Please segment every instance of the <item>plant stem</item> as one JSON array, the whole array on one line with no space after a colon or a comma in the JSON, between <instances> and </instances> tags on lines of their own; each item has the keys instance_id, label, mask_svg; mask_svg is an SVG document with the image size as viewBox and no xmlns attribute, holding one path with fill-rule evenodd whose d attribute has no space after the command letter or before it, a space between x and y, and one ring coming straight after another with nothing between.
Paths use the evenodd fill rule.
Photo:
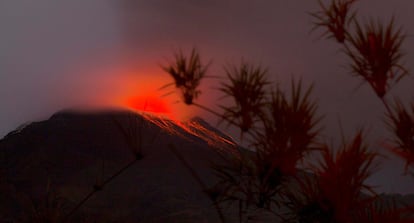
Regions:
<instances>
[{"instance_id":1,"label":"plant stem","mask_svg":"<svg viewBox=\"0 0 414 223\"><path fill-rule=\"evenodd\" d=\"M191 104L206 111L216 116L217 117L222 119L228 122L234 126L239 128L240 124L238 124L232 120L229 119L225 117L221 114L209 108L197 103L194 102ZM253 133L249 131L246 131L248 132L244 132L254 139L255 138ZM244 133L243 131L242 134Z\"/></svg>"},{"instance_id":2,"label":"plant stem","mask_svg":"<svg viewBox=\"0 0 414 223\"><path fill-rule=\"evenodd\" d=\"M224 117L219 113L203 105L193 102L192 105L193 105L206 111L218 117L218 118L222 118L229 122L230 123L237 126L237 124L235 122Z\"/></svg>"},{"instance_id":3,"label":"plant stem","mask_svg":"<svg viewBox=\"0 0 414 223\"><path fill-rule=\"evenodd\" d=\"M90 199L93 195L101 190L109 183L115 178L117 177L138 161L138 159L134 159L128 163L112 175L103 182L102 184L98 185L100 188L99 190L95 188L91 191L74 207L64 218L63 222L66 222L78 209Z\"/></svg>"},{"instance_id":4,"label":"plant stem","mask_svg":"<svg viewBox=\"0 0 414 223\"><path fill-rule=\"evenodd\" d=\"M205 192L207 192L207 185L203 182L201 178L195 171L182 155L175 147L173 144L169 144L168 148L169 148L173 153L180 161L186 168L197 182L203 190ZM222 223L224 223L226 222L224 216L224 215L218 203L214 200L208 194L208 196L212 201L218 214L220 219Z\"/></svg>"}]
</instances>

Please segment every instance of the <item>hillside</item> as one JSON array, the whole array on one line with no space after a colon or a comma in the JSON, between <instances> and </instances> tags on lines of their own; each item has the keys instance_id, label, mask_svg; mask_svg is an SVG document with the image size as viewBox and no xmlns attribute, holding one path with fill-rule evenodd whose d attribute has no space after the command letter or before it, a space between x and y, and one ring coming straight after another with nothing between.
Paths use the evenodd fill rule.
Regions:
<instances>
[{"instance_id":1,"label":"hillside","mask_svg":"<svg viewBox=\"0 0 414 223\"><path fill-rule=\"evenodd\" d=\"M179 124L170 120L148 114L140 114L123 111L107 111L92 113L82 113L71 111L55 113L49 120L30 124L10 133L0 141L2 179L0 206L5 219L30 213L31 205L41 205L45 200L48 186L58 192L66 206L64 212L69 210L92 190L93 185L102 182L127 164L135 159L133 150L142 147L142 158L103 188L82 206L82 212L89 216L100 215L104 212L114 219L133 219L140 222L170 222L174 220L181 222L207 219L214 220L217 215L211 207L210 201L190 173L168 147L170 143L209 185L214 182L210 167L211 162L220 162L219 151L230 150L234 145L231 139L198 118Z\"/></svg>"},{"instance_id":2,"label":"hillside","mask_svg":"<svg viewBox=\"0 0 414 223\"><path fill-rule=\"evenodd\" d=\"M6 135L0 142L0 220L13 222L17 219L24 220L33 215L45 212L51 214L64 215L73 210L75 206L93 190L94 185L99 185L125 167L132 164L107 184L98 192L93 194L73 215L77 222L96 220L100 222L219 222L217 212L199 184L177 155L178 152L201 178L208 188L214 185L216 180L211 168L212 163L217 164L223 162L222 156L235 151L235 144L230 137L216 129L200 118L196 117L186 122L181 123L150 114L140 114L127 111L110 111L88 112L64 111L54 114L47 120L26 125ZM384 200L414 204L414 195L382 194ZM233 211L226 209L225 214L230 221L237 218ZM170 145L177 151L175 154Z\"/></svg>"}]
</instances>

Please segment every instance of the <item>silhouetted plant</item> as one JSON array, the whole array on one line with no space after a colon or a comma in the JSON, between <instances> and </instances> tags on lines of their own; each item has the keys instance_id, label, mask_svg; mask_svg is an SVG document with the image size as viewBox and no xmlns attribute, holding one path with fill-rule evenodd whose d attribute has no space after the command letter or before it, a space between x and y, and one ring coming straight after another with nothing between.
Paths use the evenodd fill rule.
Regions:
<instances>
[{"instance_id":1,"label":"silhouetted plant","mask_svg":"<svg viewBox=\"0 0 414 223\"><path fill-rule=\"evenodd\" d=\"M349 21L353 20L354 29L345 29L343 25L338 29L334 29L337 25L335 19L331 19L329 12L336 12L335 6L328 11L324 5L319 2L322 9L322 15L326 12L324 18L319 12L311 15L327 23L316 23L315 28L326 26L333 36L337 37L337 41L341 43L344 51L351 60L351 70L357 76L362 77L363 81L369 84L380 99L387 110L387 124L394 136L394 145L391 150L407 161L406 168L414 162L413 143L413 121L412 112L414 112L414 106L411 112L407 111L397 99L393 108L389 104L384 97L391 87L409 73L401 62L403 55L401 47L405 37L400 28L395 27L393 18L388 24L378 22L374 22L371 18L370 22L362 25L356 18L354 13ZM360 221L376 222L381 217L373 218L375 214L371 213L371 218ZM382 222L401 222L384 217ZM402 222L412 222L413 220L404 219ZM335 0L332 0L332 5L336 5ZM342 30L345 35L341 36ZM392 212L384 211L388 214ZM315 16L319 13L320 17ZM348 1L352 3L355 1Z\"/></svg>"},{"instance_id":2,"label":"silhouetted plant","mask_svg":"<svg viewBox=\"0 0 414 223\"><path fill-rule=\"evenodd\" d=\"M282 200L287 184L296 174L296 167L298 163L303 157L305 153L312 150L311 144L315 143L315 138L319 131L315 127L319 120L315 117L316 105L310 98L312 87L307 88L303 92L301 81L296 82L292 80L290 97L287 97L285 93L278 88L270 95L271 99L263 99L262 114L259 120L259 124L252 129L253 133L253 142L250 149L255 152L240 151L239 156L229 156L224 164L214 166L215 173L219 177L219 181L214 188L219 189L215 191L218 202L238 206L240 220L253 217L248 211L264 210L275 215L280 219L284 219L283 215L277 212L282 206Z\"/></svg>"},{"instance_id":3,"label":"silhouetted plant","mask_svg":"<svg viewBox=\"0 0 414 223\"><path fill-rule=\"evenodd\" d=\"M326 29L323 35L330 39L330 38L334 38L338 43L344 43L347 36L347 32L349 24L354 20L355 14L351 10L351 5L357 0L332 0L329 6L324 5L321 0L318 0L321 11L309 14L316 19L313 30L321 27Z\"/></svg>"},{"instance_id":4,"label":"silhouetted plant","mask_svg":"<svg viewBox=\"0 0 414 223\"><path fill-rule=\"evenodd\" d=\"M169 148L173 153L186 168L190 173L194 179L195 179L202 189L205 194L212 200L213 204L214 205L219 216L220 221L224 223L225 222L225 218L219 205L216 198L218 198L211 193L211 192L200 176L191 166L184 157L176 148L173 144L169 144Z\"/></svg>"},{"instance_id":5,"label":"silhouetted plant","mask_svg":"<svg viewBox=\"0 0 414 223\"><path fill-rule=\"evenodd\" d=\"M322 154L322 158L312 170L315 174L315 179L311 179L309 176L302 179L298 178L299 186L299 194L296 190L290 193L288 205L300 222L333 222L337 223L356 222L361 222L354 219L358 212L366 209L373 200L375 194L372 187L366 184L365 180L372 174L374 161L377 154L373 152L369 152L365 143L364 145L362 132L360 130L349 143L343 143L342 147L338 151L334 153L332 148L327 145L322 146L321 150ZM362 193L369 193L365 195Z\"/></svg>"},{"instance_id":6,"label":"silhouetted plant","mask_svg":"<svg viewBox=\"0 0 414 223\"><path fill-rule=\"evenodd\" d=\"M388 113L387 116L388 117L387 122L388 126L394 137L392 141L393 145L391 150L402 158L406 160L406 172L410 165L414 166L414 104L411 104L410 109L407 109L400 101L396 101L394 106L392 108L392 113Z\"/></svg>"},{"instance_id":7,"label":"silhouetted plant","mask_svg":"<svg viewBox=\"0 0 414 223\"><path fill-rule=\"evenodd\" d=\"M260 209L272 212L280 207L280 202L278 199L283 188L283 185L286 181L285 177L276 168L273 170L271 175L264 179L269 168L265 170L262 168L263 164L255 159L254 155L246 153L241 156L233 157L229 157L226 163L213 165L213 169L216 175L219 179L216 185L208 191L214 195L215 202L222 204L221 206L228 207L232 206L237 207L239 220L241 222L253 216L255 211ZM278 216L282 216L275 212L274 212Z\"/></svg>"},{"instance_id":8,"label":"silhouetted plant","mask_svg":"<svg viewBox=\"0 0 414 223\"><path fill-rule=\"evenodd\" d=\"M405 223L403 222L410 223L404 218L405 210L401 208L398 208L395 201L385 201L379 197L374 201L369 204L368 205L365 210L361 211L362 212L357 213L356 220L357 218L360 222L373 223Z\"/></svg>"},{"instance_id":9,"label":"silhouetted plant","mask_svg":"<svg viewBox=\"0 0 414 223\"><path fill-rule=\"evenodd\" d=\"M372 21L361 26L358 21L355 21L356 33L349 36L349 41L351 44L352 48L346 47L345 53L352 59L351 67L354 74L363 78L368 83L369 83L379 98L383 98L391 86L391 85L396 83L408 73L401 62L402 57L401 46L405 37L400 28L396 29L393 18L386 27L383 23Z\"/></svg>"},{"instance_id":10,"label":"silhouetted plant","mask_svg":"<svg viewBox=\"0 0 414 223\"><path fill-rule=\"evenodd\" d=\"M186 57L181 50L175 54L174 62L166 66L163 66L164 71L166 71L174 80L175 87L180 90L185 104L189 105L193 104L193 100L199 96L201 92L198 87L202 78L204 78L209 65L204 65L201 60L199 54L195 48L193 48L189 57Z\"/></svg>"},{"instance_id":11,"label":"silhouetted plant","mask_svg":"<svg viewBox=\"0 0 414 223\"><path fill-rule=\"evenodd\" d=\"M248 221L248 211L254 209L265 209L282 219L287 220L279 211L281 206L286 205L290 208L294 220L301 222L347 223L352 222L374 222L382 215L384 223L400 218L391 208L374 206L376 195L372 187L366 184L365 180L372 174L375 159L379 154L375 152L370 152L365 144L363 132L359 130L348 144L344 142L339 151L335 152L333 148L325 144L317 145L317 138L320 129L316 128L321 118L315 115L317 104L309 98L313 87L304 90L301 84L292 80L290 98L278 88L268 94L267 87L270 83L267 79L267 70L242 62L240 66L227 66L225 71L228 82L222 83L221 92L232 99L234 105L221 105L222 112L217 112L204 106L198 106L214 114L223 120L240 129L242 133L249 133L253 141L249 148L253 152L239 150L239 154L231 155L225 159L225 163L213 167L220 181L208 192L214 202L238 206L240 223L245 216ZM396 29L393 18L388 24L370 22L362 25L357 19L355 12L350 9L357 0L332 0L328 7L319 0L320 11L310 14L315 20L313 29L320 28L326 29L322 36L335 39L341 45L345 53L351 60L351 71L371 86L377 96L381 99L389 114L389 125L396 135L396 150L406 158L408 163L413 163L413 123L414 105L411 113L398 105L393 112L384 97L391 87L408 73L401 61L403 56L401 47L405 37L400 28ZM304 175L297 175L296 167L306 154L318 148L323 158L318 165L311 167L314 176ZM299 190L287 190L286 183L295 176L298 180ZM180 88L180 79L173 76L177 87ZM174 73L164 68L169 74Z\"/></svg>"},{"instance_id":12,"label":"silhouetted plant","mask_svg":"<svg viewBox=\"0 0 414 223\"><path fill-rule=\"evenodd\" d=\"M239 66L231 65L225 68L226 76L230 83L222 83L221 91L224 95L224 97L231 97L233 105L222 105L220 106L224 111L221 118L224 120L228 120L230 124L234 124L235 126L239 127L242 132L245 132L252 128L255 122L259 121L261 116L263 115L263 108L266 102L267 92L266 86L271 83L267 79L267 70L259 66L255 66L243 61Z\"/></svg>"},{"instance_id":13,"label":"silhouetted plant","mask_svg":"<svg viewBox=\"0 0 414 223\"><path fill-rule=\"evenodd\" d=\"M321 118L316 116L316 112L317 106L316 102L310 99L313 86L304 90L300 79L297 84L293 78L291 84L291 92L289 97L279 89L273 90L270 102L265 106L266 112L264 118L261 123L262 128L255 132L254 145L258 156L262 156L263 161L270 160L271 166L279 168L283 175L295 175L296 165L298 161L302 159L305 153L312 150L312 144L316 143L316 138L320 131L320 128L316 128Z\"/></svg>"},{"instance_id":14,"label":"silhouetted plant","mask_svg":"<svg viewBox=\"0 0 414 223\"><path fill-rule=\"evenodd\" d=\"M363 78L373 89L379 98L383 99L384 96L390 88L408 73L401 61L403 54L400 49L405 37L400 28L395 27L393 18L387 25L380 22L375 22L371 19L369 23L361 24L356 18L356 13L350 13L350 8L356 0L332 0L329 9L319 0L321 11L310 14L317 19L314 29L319 28L327 28L324 34L330 38L334 38L343 45L345 52L351 60L351 69L354 74ZM349 27L352 21L355 27Z\"/></svg>"}]
</instances>

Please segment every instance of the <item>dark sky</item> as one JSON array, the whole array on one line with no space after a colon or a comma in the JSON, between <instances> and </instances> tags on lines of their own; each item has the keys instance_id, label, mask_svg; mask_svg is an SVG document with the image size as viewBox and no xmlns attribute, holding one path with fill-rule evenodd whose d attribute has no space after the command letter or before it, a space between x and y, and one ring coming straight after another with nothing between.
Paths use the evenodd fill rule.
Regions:
<instances>
[{"instance_id":1,"label":"dark sky","mask_svg":"<svg viewBox=\"0 0 414 223\"><path fill-rule=\"evenodd\" d=\"M306 83L315 83L315 96L320 103L320 113L325 115L326 140L337 141L339 134L337 120L341 119L345 132L350 134L356 127L367 126L373 149L380 148L379 144L386 134L381 121L384 109L367 85L357 88L361 82L349 74L346 58L338 50L338 45L331 41L318 39L318 32L310 34L311 20L307 12L317 10L317 0L258 0L206 0L202 1L180 0L176 1L158 0L145 1L119 0L75 0L67 1L45 0L1 0L0 5L0 76L0 98L2 102L0 113L0 135L4 135L24 122L43 119L63 108L84 106L109 105L122 95L127 94L136 85L129 83L149 76L164 75L158 65L166 62L173 51L179 48L188 49L195 45L201 52L206 61L212 60L210 75L223 75L222 68L224 64L240 62L241 58L268 67L273 79L286 84L292 75L303 78ZM373 17L387 22L393 14L409 36L404 45L406 66L410 71L414 70L412 63L414 59L414 16L412 12L414 2L409 0L364 0L355 5L361 19ZM414 179L401 177L403 164L395 159L391 159L382 165L382 171L370 180L375 184L382 185L378 191L399 192L414 192ZM398 87L392 91L392 95L412 100L414 95L413 77L404 78ZM203 92L209 92L200 98L201 102L213 106L212 101L220 96L209 88L211 81L204 85ZM197 114L212 119L196 110L186 111L187 116Z\"/></svg>"}]
</instances>

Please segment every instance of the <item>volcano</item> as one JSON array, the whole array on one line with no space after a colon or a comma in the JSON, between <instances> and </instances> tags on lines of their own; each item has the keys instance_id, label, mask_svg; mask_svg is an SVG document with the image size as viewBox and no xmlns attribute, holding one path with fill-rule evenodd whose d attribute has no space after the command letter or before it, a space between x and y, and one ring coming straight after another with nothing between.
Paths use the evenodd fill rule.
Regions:
<instances>
[{"instance_id":1,"label":"volcano","mask_svg":"<svg viewBox=\"0 0 414 223\"><path fill-rule=\"evenodd\" d=\"M56 215L56 218L66 215L90 193L93 194L72 214L79 219L93 219L105 222L114 219L123 222L189 222L218 221L217 213L213 208L210 200L189 170L189 166L209 187L216 180L211 168L212 162L222 162L221 156L235 149L236 145L230 137L222 133L200 118L195 118L185 122L178 122L152 114L111 110L95 112L62 111L53 115L47 120L33 123L21 127L5 136L0 142L0 214L0 219L13 221L17 219L29 219L41 214Z\"/></svg>"},{"instance_id":2,"label":"volcano","mask_svg":"<svg viewBox=\"0 0 414 223\"><path fill-rule=\"evenodd\" d=\"M24 125L6 135L0 142L0 222L45 222L44 218L55 219L55 223L69 218L71 222L220 222L219 216L207 191L214 188L218 180L211 167L214 163L219 165L226 161L225 157L241 151L232 138L213 127L198 116L183 123L152 113L142 113L120 110L109 110L94 112L83 112L67 110L54 114L47 120ZM414 195L383 195L381 197L391 201L401 201L405 204L414 204ZM237 208L226 207L222 209L228 222L238 222Z\"/></svg>"}]
</instances>

